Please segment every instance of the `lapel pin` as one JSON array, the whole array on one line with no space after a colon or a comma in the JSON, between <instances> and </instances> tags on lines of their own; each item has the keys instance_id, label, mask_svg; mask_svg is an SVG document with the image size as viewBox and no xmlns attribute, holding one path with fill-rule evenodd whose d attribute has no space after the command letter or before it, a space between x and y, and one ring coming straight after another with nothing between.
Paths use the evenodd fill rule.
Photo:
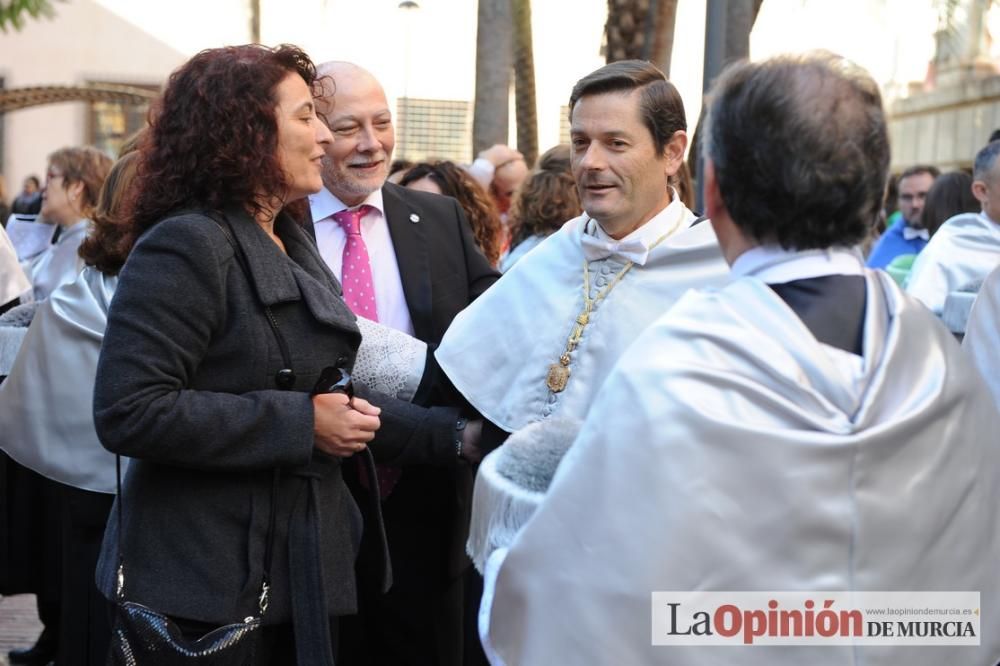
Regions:
<instances>
[{"instance_id":1,"label":"lapel pin","mask_svg":"<svg viewBox=\"0 0 1000 666\"><path fill-rule=\"evenodd\" d=\"M415 213L411 213L409 217L409 220L414 224L419 222L420 220L420 216Z\"/></svg>"}]
</instances>

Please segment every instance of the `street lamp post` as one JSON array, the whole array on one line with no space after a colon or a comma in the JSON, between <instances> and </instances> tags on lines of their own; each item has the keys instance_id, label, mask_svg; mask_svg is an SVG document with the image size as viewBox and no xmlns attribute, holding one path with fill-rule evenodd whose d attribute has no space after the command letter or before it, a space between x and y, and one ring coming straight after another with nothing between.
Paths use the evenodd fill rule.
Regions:
<instances>
[{"instance_id":1,"label":"street lamp post","mask_svg":"<svg viewBox=\"0 0 1000 666\"><path fill-rule=\"evenodd\" d=\"M413 12L420 9L419 4L413 0L404 0L398 4L398 9L402 10L405 16L404 35L404 53L403 112L404 122L402 123L401 134L403 148L400 152L400 157L409 159L411 150L409 127L411 123L409 93L410 63L411 51L410 46L412 27L410 17Z\"/></svg>"}]
</instances>

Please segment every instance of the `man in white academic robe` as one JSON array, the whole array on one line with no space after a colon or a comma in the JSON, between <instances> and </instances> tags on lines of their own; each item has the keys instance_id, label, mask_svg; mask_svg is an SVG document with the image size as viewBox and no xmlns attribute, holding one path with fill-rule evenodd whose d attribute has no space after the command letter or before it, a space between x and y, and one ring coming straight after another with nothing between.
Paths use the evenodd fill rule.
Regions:
<instances>
[{"instance_id":1,"label":"man in white academic robe","mask_svg":"<svg viewBox=\"0 0 1000 666\"><path fill-rule=\"evenodd\" d=\"M981 213L964 213L948 219L937 231L915 261L906 283L906 291L922 302L940 317L949 294L971 283L981 281L1000 263L1000 166L997 159L1000 154L1000 141L994 141L982 149L975 158L972 191L983 207Z\"/></svg>"},{"instance_id":2,"label":"man in white academic robe","mask_svg":"<svg viewBox=\"0 0 1000 666\"><path fill-rule=\"evenodd\" d=\"M457 390L485 419L480 447L487 451L500 445L513 431L554 416L581 420L619 356L647 325L690 288L724 283L728 273L712 228L697 221L668 183L682 165L687 142L684 106L676 88L650 63L621 60L596 70L576 83L570 97L571 165L585 213L551 235L454 319L435 354L436 361ZM475 638L475 615L469 616L470 642Z\"/></svg>"},{"instance_id":3,"label":"man in white academic robe","mask_svg":"<svg viewBox=\"0 0 1000 666\"><path fill-rule=\"evenodd\" d=\"M494 551L487 567L481 629L493 663L523 666L555 664L841 665L944 664L995 665L1000 657L1000 582L995 570L1000 554L1000 447L993 436L1000 424L985 387L949 333L924 307L900 291L886 273L865 269L853 246L865 236L881 205L889 162L888 137L877 84L865 73L832 55L738 64L722 75L710 100L706 129L705 205L735 279L726 288L692 290L632 344L603 386L539 508L506 551ZM866 645L858 637L833 646L814 634L795 646L742 645L742 634L720 647L690 646L682 635L671 645L652 645L668 629L653 620L654 591L759 591L814 592L895 591L921 591L972 591L981 594L981 632L976 646L951 646L939 637L926 646Z\"/></svg>"},{"instance_id":4,"label":"man in white academic robe","mask_svg":"<svg viewBox=\"0 0 1000 666\"><path fill-rule=\"evenodd\" d=\"M638 334L690 288L722 284L728 273L711 225L696 223L696 216L684 206L667 182L682 165L687 142L684 108L679 94L658 69L643 61L621 61L601 68L578 81L570 97L571 161L584 212L548 238L454 319L434 357L459 392L485 417L484 449L499 445L511 432L554 415L582 419L616 360Z\"/></svg>"}]
</instances>

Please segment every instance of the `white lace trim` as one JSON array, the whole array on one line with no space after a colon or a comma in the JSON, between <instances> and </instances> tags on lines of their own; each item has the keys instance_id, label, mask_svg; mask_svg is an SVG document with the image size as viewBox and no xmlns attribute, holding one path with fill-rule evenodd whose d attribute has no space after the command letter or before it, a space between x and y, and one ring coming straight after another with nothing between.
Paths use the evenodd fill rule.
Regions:
<instances>
[{"instance_id":1,"label":"white lace trim","mask_svg":"<svg viewBox=\"0 0 1000 666\"><path fill-rule=\"evenodd\" d=\"M407 401L412 399L418 387L425 368L427 348L426 343L399 331L358 316L357 321L363 337L357 355L353 370L354 379L371 389Z\"/></svg>"}]
</instances>

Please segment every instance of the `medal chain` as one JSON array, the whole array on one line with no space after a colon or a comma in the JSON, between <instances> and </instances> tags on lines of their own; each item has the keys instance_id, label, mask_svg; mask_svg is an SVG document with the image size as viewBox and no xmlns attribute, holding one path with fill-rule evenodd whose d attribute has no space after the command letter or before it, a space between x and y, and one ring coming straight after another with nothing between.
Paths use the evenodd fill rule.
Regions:
<instances>
[{"instance_id":1,"label":"medal chain","mask_svg":"<svg viewBox=\"0 0 1000 666\"><path fill-rule=\"evenodd\" d=\"M576 318L574 327L567 341L565 350L559 359L558 363L551 366L546 381L548 388L554 392L560 392L565 389L569 375L569 367L572 361L571 353L576 349L589 322L594 307L600 303L631 269L635 265L632 260L627 261L626 265L616 274L609 284L593 298L590 297L590 274L588 261L584 259L583 264L583 296L584 306L582 311ZM673 226L649 247L650 252L676 231L684 217L682 212Z\"/></svg>"}]
</instances>

